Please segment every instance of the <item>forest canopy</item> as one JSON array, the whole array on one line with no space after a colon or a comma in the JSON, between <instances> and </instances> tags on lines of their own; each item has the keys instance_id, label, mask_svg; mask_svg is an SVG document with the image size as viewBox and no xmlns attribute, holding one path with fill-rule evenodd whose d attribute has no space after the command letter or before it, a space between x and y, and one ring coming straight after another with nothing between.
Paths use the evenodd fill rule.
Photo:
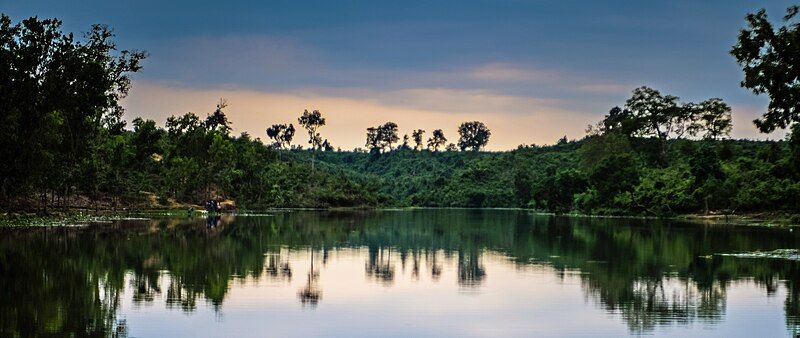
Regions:
<instances>
[{"instance_id":1,"label":"forest canopy","mask_svg":"<svg viewBox=\"0 0 800 338\"><path fill-rule=\"evenodd\" d=\"M796 213L800 210L800 99L797 7L790 7L781 27L775 28L763 10L749 15L731 52L745 74L741 86L771 98L765 114L754 123L763 133L784 128L791 129L785 141L730 140L733 123L731 107L721 98L710 97L699 102L689 102L645 85L632 90L629 98L607 112L580 140L562 139L549 146L523 145L511 151L489 152L483 150L497 132L481 121L465 121L458 126L458 135L445 135L442 129L413 129L403 136L396 122L388 121L364 130L366 150L341 151L326 136L327 115L314 109L297 112L297 121L278 121L263 127L264 135L235 134L228 113L232 106L224 99L206 112L170 116L161 127L158 121L135 118L126 126L120 101L131 88L131 75L141 69L146 52L117 49L111 29L97 24L79 38L61 31L60 20L31 18L13 24L6 14L0 18L0 132L7 147L0 148L0 155L13 160L1 167L0 199L6 209L36 209L80 207L186 207L210 199L233 200L239 209L257 210L280 207L367 207L390 206L460 207L518 207L561 213L657 215L778 211Z\"/></svg>"}]
</instances>

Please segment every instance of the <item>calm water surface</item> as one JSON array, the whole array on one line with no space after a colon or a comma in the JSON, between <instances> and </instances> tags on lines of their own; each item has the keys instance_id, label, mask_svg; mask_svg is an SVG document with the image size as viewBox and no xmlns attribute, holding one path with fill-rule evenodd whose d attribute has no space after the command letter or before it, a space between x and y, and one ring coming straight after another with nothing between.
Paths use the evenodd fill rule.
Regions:
<instances>
[{"instance_id":1,"label":"calm water surface","mask_svg":"<svg viewBox=\"0 0 800 338\"><path fill-rule=\"evenodd\" d=\"M217 220L170 218L97 224L76 228L0 229L0 336L36 336L47 335L156 337L373 336L580 336L666 335L688 337L792 337L800 332L800 262L784 260L725 257L712 254L800 247L800 230L701 225L665 221L575 218L535 215L525 211L473 210L417 210L407 211L335 212L282 212L267 216L224 216Z\"/></svg>"}]
</instances>

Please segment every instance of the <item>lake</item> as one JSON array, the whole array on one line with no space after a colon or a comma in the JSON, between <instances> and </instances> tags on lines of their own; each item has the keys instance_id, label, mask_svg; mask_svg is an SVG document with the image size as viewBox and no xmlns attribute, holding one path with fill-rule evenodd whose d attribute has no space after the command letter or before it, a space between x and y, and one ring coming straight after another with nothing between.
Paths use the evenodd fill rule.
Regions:
<instances>
[{"instance_id":1,"label":"lake","mask_svg":"<svg viewBox=\"0 0 800 338\"><path fill-rule=\"evenodd\" d=\"M0 230L0 336L54 335L155 337L374 336L600 336L657 335L689 337L791 337L800 333L800 262L786 259L725 256L720 254L800 248L800 232L791 229L698 224L661 220L561 217L514 210L430 210L366 211L286 211L266 215L183 218L171 217L94 223L84 226Z\"/></svg>"}]
</instances>

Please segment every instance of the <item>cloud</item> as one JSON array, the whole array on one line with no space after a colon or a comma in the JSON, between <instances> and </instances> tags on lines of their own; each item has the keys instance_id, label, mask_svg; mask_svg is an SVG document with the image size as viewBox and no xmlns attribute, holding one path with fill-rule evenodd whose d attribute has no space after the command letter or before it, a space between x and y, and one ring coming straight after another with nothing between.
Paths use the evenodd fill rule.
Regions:
<instances>
[{"instance_id":1,"label":"cloud","mask_svg":"<svg viewBox=\"0 0 800 338\"><path fill-rule=\"evenodd\" d=\"M151 46L151 56L145 65L144 78L151 80L190 84L195 87L217 87L226 83L258 90L283 90L314 87L323 88L370 88L388 90L424 88L444 88L486 90L517 95L522 94L558 98L573 97L578 93L603 95L625 93L634 87L623 83L614 83L587 72L575 73L561 69L520 62L478 62L443 65L432 67L395 66L359 63L349 59L343 60L334 58L323 48L294 37L265 35L245 35L241 36L206 36L159 40Z\"/></svg>"},{"instance_id":2,"label":"cloud","mask_svg":"<svg viewBox=\"0 0 800 338\"><path fill-rule=\"evenodd\" d=\"M508 63L490 63L475 67L468 75L472 78L485 81L508 82L533 82L552 81L559 78L557 72L540 70Z\"/></svg>"},{"instance_id":3,"label":"cloud","mask_svg":"<svg viewBox=\"0 0 800 338\"><path fill-rule=\"evenodd\" d=\"M594 73L547 67L530 63L499 61L432 67L390 67L378 65L365 65L333 59L322 48L289 36L247 35L241 36L207 36L160 40L152 54L153 65L147 64L142 78L134 83L133 91L125 104L131 116L142 115L162 122L167 116L192 111L196 113L208 112L221 96L231 101L230 113L235 130L248 132L255 136L264 136L264 130L270 124L294 122L303 109L319 109L329 116L329 124L324 132L333 143L347 149L363 146L364 129L387 121L399 123L402 133L409 133L413 129L444 129L451 141L456 141L456 128L462 121L477 120L485 122L494 132L488 149L509 149L521 144L550 144L560 137L581 138L586 125L599 121L611 106L622 104L634 85L615 81ZM734 107L734 137L765 138L752 127L751 120L759 115L757 106Z\"/></svg>"}]
</instances>

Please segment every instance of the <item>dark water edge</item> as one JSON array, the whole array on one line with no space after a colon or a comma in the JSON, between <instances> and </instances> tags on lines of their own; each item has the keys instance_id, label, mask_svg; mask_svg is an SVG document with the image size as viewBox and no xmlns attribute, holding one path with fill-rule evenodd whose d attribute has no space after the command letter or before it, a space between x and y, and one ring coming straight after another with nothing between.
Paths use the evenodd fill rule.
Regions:
<instances>
[{"instance_id":1,"label":"dark water edge","mask_svg":"<svg viewBox=\"0 0 800 338\"><path fill-rule=\"evenodd\" d=\"M235 215L268 215L281 212L312 211L322 212L329 211L384 211L443 210L501 210L527 212L538 215L583 218L612 219L657 220L688 222L707 225L757 226L770 227L799 227L800 214L774 212L760 213L733 214L729 215L721 214L682 214L667 216L585 214L579 213L557 214L534 209L518 208L480 208L458 207L332 207L330 208L275 208L263 210L244 210L220 213ZM109 209L105 210L83 209L62 211L55 209L51 214L43 216L33 212L8 212L0 213L0 227L59 226L77 226L101 222L129 219L142 219L168 217L184 217L188 218L205 217L209 214L202 211L197 211L190 212L184 209L135 209L123 211Z\"/></svg>"},{"instance_id":2,"label":"dark water edge","mask_svg":"<svg viewBox=\"0 0 800 338\"><path fill-rule=\"evenodd\" d=\"M81 227L0 228L0 335L156 336L204 326L200 335L219 336L237 333L242 336L263 336L267 321L272 329L290 336L315 335L304 328L328 328L315 334L340 336L373 335L439 336L620 334L695 335L793 335L800 327L800 263L781 259L729 257L718 254L800 248L800 233L789 228L700 225L678 220L578 217L543 215L521 210L416 209L408 210L352 210L276 212L266 215L203 217L160 217L93 222ZM311 320L301 328L289 325L299 318ZM421 313L428 314L407 325L402 320Z\"/></svg>"}]
</instances>

